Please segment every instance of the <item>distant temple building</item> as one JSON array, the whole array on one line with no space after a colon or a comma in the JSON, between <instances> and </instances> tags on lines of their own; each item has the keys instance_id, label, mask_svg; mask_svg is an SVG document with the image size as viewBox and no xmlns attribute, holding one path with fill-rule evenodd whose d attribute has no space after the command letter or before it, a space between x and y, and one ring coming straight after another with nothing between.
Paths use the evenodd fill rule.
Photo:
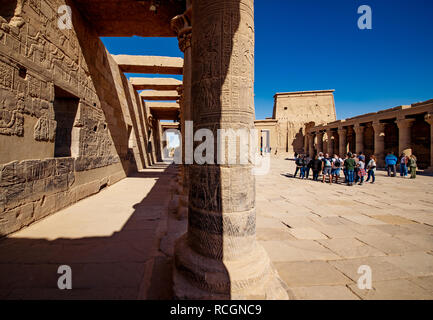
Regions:
<instances>
[{"instance_id":1,"label":"distant temple building","mask_svg":"<svg viewBox=\"0 0 433 320\"><path fill-rule=\"evenodd\" d=\"M334 90L321 90L319 91L309 91L278 93L274 96L273 116L264 120L255 120L255 126L259 133L259 148L262 153L269 153L276 154L285 153L289 156L301 153L309 154L311 157L319 152L336 153L342 156L348 152L362 152L369 156L374 154L377 158L379 167L384 167L386 154L392 152L398 156L403 153L407 155L415 154L418 159L418 168L433 171L433 100L392 108L337 121L333 94Z\"/></svg>"},{"instance_id":2,"label":"distant temple building","mask_svg":"<svg viewBox=\"0 0 433 320\"><path fill-rule=\"evenodd\" d=\"M274 101L273 116L264 120L256 120L255 125L259 132L259 146L263 152L274 153L287 153L291 155L304 152L304 138L306 125L310 123L318 124L336 121L336 114L333 94L334 90L321 90L317 91L309 91L278 93L274 95Z\"/></svg>"}]
</instances>

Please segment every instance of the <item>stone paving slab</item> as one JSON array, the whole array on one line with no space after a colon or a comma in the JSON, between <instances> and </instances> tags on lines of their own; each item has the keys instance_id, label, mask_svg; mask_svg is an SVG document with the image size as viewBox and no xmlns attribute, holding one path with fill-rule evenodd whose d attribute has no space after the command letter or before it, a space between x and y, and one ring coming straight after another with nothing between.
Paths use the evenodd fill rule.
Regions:
<instances>
[{"instance_id":1,"label":"stone paving slab","mask_svg":"<svg viewBox=\"0 0 433 320\"><path fill-rule=\"evenodd\" d=\"M298 239L314 240L321 239L327 239L327 236L313 228L308 227L306 228L294 228L290 229L290 233L295 237Z\"/></svg>"},{"instance_id":2,"label":"stone paving slab","mask_svg":"<svg viewBox=\"0 0 433 320\"><path fill-rule=\"evenodd\" d=\"M7 237L0 240L0 298L7 299L135 299L140 298L171 299L171 258L160 251L160 243L167 226L168 204L172 190L170 182L174 180L177 170L166 168L148 169L132 177L126 178L100 192ZM69 265L72 270L72 282L73 290L58 290L57 285L58 275L57 270L60 265Z\"/></svg>"},{"instance_id":3,"label":"stone paving slab","mask_svg":"<svg viewBox=\"0 0 433 320\"><path fill-rule=\"evenodd\" d=\"M433 276L428 276L426 277L421 277L411 278L410 281L421 287L426 290L432 293L433 293Z\"/></svg>"},{"instance_id":4,"label":"stone paving slab","mask_svg":"<svg viewBox=\"0 0 433 320\"><path fill-rule=\"evenodd\" d=\"M402 254L406 252L417 251L422 251L423 249L415 245L403 240L387 235L383 235L377 234L379 235L364 235L358 236L358 240L359 240L367 244L388 254Z\"/></svg>"},{"instance_id":5,"label":"stone paving slab","mask_svg":"<svg viewBox=\"0 0 433 320\"><path fill-rule=\"evenodd\" d=\"M291 240L295 240L296 238L292 235L288 229L289 228L260 228L262 227L256 229L257 240L265 240L278 241Z\"/></svg>"},{"instance_id":6,"label":"stone paving slab","mask_svg":"<svg viewBox=\"0 0 433 320\"><path fill-rule=\"evenodd\" d=\"M381 221L386 222L383 224L388 225L386 224L398 225L412 224L416 223L412 221L404 218L397 215L376 215L371 217Z\"/></svg>"},{"instance_id":7,"label":"stone paving slab","mask_svg":"<svg viewBox=\"0 0 433 320\"><path fill-rule=\"evenodd\" d=\"M362 257L364 258L347 259L332 261L328 262L356 283L361 276L358 272L359 266L368 266L371 268L373 284L376 281L386 280L401 279L405 279L413 277L411 274L403 270L396 265L386 261L383 257Z\"/></svg>"},{"instance_id":8,"label":"stone paving slab","mask_svg":"<svg viewBox=\"0 0 433 320\"><path fill-rule=\"evenodd\" d=\"M319 243L328 248L340 256L340 257L349 259L352 258L364 257L379 256L384 256L385 253L365 244L358 240L354 238L335 238L337 239L332 239L318 240Z\"/></svg>"},{"instance_id":9,"label":"stone paving slab","mask_svg":"<svg viewBox=\"0 0 433 320\"><path fill-rule=\"evenodd\" d=\"M410 281L405 279L395 279L397 280L379 281L375 281L372 290L362 290L358 288L356 284L349 285L349 288L357 295L362 299L367 300L429 300L433 299L433 295L428 291L424 289Z\"/></svg>"},{"instance_id":10,"label":"stone paving slab","mask_svg":"<svg viewBox=\"0 0 433 320\"><path fill-rule=\"evenodd\" d=\"M413 276L417 277L424 276L429 276L433 275L433 255L423 252L409 252L405 254L400 256L390 256L383 258L388 262L398 267L407 272Z\"/></svg>"},{"instance_id":11,"label":"stone paving slab","mask_svg":"<svg viewBox=\"0 0 433 320\"><path fill-rule=\"evenodd\" d=\"M328 260L339 259L339 256L334 253L330 250L322 246L318 243L312 240L289 240L287 241L260 241L267 251L272 261L277 262L323 260L327 261Z\"/></svg>"},{"instance_id":12,"label":"stone paving slab","mask_svg":"<svg viewBox=\"0 0 433 320\"><path fill-rule=\"evenodd\" d=\"M414 180L387 177L384 172L378 170L376 183L350 187L340 184L329 185L309 180L301 180L290 177L295 168L293 161L272 157L271 170L267 175L256 177L258 185L262 187L257 189L257 222L258 238L268 252L281 277L286 283L297 299L432 299L433 273L433 196L433 177L419 176ZM360 276L357 272L360 265L369 265L372 270L372 290L360 290L356 283ZM282 221L293 238L287 237L281 226ZM277 209L269 212L268 207ZM286 236L275 235L281 232Z\"/></svg>"},{"instance_id":13,"label":"stone paving slab","mask_svg":"<svg viewBox=\"0 0 433 320\"><path fill-rule=\"evenodd\" d=\"M352 283L353 281L340 272L330 264L324 261L299 261L297 262L275 262L274 265L279 273L280 277L284 280L289 287L299 287L325 285L344 285Z\"/></svg>"},{"instance_id":14,"label":"stone paving slab","mask_svg":"<svg viewBox=\"0 0 433 320\"><path fill-rule=\"evenodd\" d=\"M335 285L333 286L318 286L296 287L292 287L291 289L294 295L295 299L304 300L359 300L360 298L351 291L347 286L339 285Z\"/></svg>"}]
</instances>

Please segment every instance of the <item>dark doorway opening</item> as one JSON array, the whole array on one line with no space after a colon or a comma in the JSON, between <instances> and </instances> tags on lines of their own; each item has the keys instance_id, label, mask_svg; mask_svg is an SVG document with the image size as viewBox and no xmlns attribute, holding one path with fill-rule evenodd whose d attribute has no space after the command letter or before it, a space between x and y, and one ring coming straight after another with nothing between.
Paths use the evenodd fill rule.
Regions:
<instances>
[{"instance_id":1,"label":"dark doorway opening","mask_svg":"<svg viewBox=\"0 0 433 320\"><path fill-rule=\"evenodd\" d=\"M14 1L8 0L0 0L0 16L2 16L6 20L8 24L14 16L17 6L17 0L12 0Z\"/></svg>"},{"instance_id":2,"label":"dark doorway opening","mask_svg":"<svg viewBox=\"0 0 433 320\"><path fill-rule=\"evenodd\" d=\"M72 132L75 120L77 113L79 102L79 98L60 88L56 86L55 89L55 96L54 105L55 119L57 123L55 144L54 153L54 157L71 157L72 136Z\"/></svg>"},{"instance_id":3,"label":"dark doorway opening","mask_svg":"<svg viewBox=\"0 0 433 320\"><path fill-rule=\"evenodd\" d=\"M417 164L420 169L427 169L430 165L430 144L430 126L424 119L424 114L416 116L413 124L411 128L412 152L417 158Z\"/></svg>"}]
</instances>

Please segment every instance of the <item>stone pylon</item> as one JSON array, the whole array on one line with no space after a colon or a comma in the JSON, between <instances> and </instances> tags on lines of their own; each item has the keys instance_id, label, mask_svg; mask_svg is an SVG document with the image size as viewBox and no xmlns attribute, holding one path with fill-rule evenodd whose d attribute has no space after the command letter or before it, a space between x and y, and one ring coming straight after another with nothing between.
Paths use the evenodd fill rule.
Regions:
<instances>
[{"instance_id":1,"label":"stone pylon","mask_svg":"<svg viewBox=\"0 0 433 320\"><path fill-rule=\"evenodd\" d=\"M218 164L216 151L213 163L199 164L194 162L189 169L189 183L188 232L178 240L175 250L174 289L175 297L182 299L243 299L248 298L271 299L287 299L287 293L272 266L265 250L256 242L255 221L255 178L252 174L253 164ZM192 116L194 123L194 132L200 129L210 129L217 138L217 129L254 129L254 13L252 0L194 0L192 14L193 23L192 46Z\"/></svg>"}]
</instances>

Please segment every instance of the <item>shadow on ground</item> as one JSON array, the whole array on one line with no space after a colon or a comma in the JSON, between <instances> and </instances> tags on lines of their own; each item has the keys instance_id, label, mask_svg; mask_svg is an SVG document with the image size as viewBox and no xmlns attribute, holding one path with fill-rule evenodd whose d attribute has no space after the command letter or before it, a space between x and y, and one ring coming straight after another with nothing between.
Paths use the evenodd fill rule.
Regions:
<instances>
[{"instance_id":1,"label":"shadow on ground","mask_svg":"<svg viewBox=\"0 0 433 320\"><path fill-rule=\"evenodd\" d=\"M156 183L146 197L133 205L134 211L121 230L108 237L94 237L74 239L58 239L51 241L44 239L10 238L0 239L0 299L168 299L172 299L171 258L159 251L159 244L166 231L168 202L170 197L170 185L175 177L176 168L159 165L155 168L166 168L158 172L143 172L133 175L135 179L156 178ZM69 265L72 270L72 290L59 290L57 285L58 279L61 275L57 272L59 265ZM109 211L106 218L109 219Z\"/></svg>"}]
</instances>

